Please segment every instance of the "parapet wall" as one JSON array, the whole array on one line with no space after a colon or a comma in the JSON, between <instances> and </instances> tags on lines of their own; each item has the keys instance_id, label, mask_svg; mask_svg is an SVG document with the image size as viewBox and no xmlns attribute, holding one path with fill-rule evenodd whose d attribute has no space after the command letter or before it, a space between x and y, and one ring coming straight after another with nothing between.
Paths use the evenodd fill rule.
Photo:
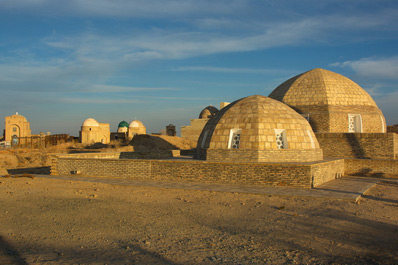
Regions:
<instances>
[{"instance_id":1,"label":"parapet wall","mask_svg":"<svg viewBox=\"0 0 398 265\"><path fill-rule=\"evenodd\" d=\"M323 150L324 157L343 158L379 159L397 159L398 147L398 134L390 133L315 133L321 149Z\"/></svg>"},{"instance_id":2,"label":"parapet wall","mask_svg":"<svg viewBox=\"0 0 398 265\"><path fill-rule=\"evenodd\" d=\"M382 160L360 159L345 159L345 174L350 175L370 176L377 177L398 177L398 160Z\"/></svg>"},{"instance_id":3,"label":"parapet wall","mask_svg":"<svg viewBox=\"0 0 398 265\"><path fill-rule=\"evenodd\" d=\"M210 183L225 184L259 185L268 186L290 186L308 188L336 178L336 176L341 176L344 171L344 160L321 161L308 163L236 163L212 162L193 160L147 160L141 159L93 158L83 158L71 155L64 156L60 155L57 159L53 160L51 173L54 175L69 175L74 171L79 172L83 175L89 176L110 177L118 177L136 179L149 179L161 181L176 181Z\"/></svg>"}]
</instances>

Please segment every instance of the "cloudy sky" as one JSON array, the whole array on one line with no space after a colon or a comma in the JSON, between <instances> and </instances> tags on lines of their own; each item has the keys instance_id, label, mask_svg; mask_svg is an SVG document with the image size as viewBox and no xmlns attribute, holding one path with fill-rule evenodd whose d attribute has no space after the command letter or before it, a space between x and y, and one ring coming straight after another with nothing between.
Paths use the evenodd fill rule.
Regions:
<instances>
[{"instance_id":1,"label":"cloudy sky","mask_svg":"<svg viewBox=\"0 0 398 265\"><path fill-rule=\"evenodd\" d=\"M199 0L0 0L0 116L5 117L18 112L28 118L33 132L67 133L77 136L82 122L89 117L111 124L111 131L115 131L119 121L139 119L146 125L149 132L157 132L172 122L178 127L189 124L189 120L196 117L203 108L209 105L219 106L220 101L229 101L255 94L268 95L279 84L291 77L314 68L324 68L347 76L368 91L385 114L388 124L398 124L398 1L392 0Z\"/></svg>"}]
</instances>

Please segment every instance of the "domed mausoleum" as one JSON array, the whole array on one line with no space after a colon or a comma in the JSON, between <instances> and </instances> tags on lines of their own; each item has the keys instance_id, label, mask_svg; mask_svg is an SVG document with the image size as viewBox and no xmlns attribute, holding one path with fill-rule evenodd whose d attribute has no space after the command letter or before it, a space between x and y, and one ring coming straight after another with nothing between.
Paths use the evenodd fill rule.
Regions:
<instances>
[{"instance_id":1,"label":"domed mausoleum","mask_svg":"<svg viewBox=\"0 0 398 265\"><path fill-rule=\"evenodd\" d=\"M363 133L382 133L386 132L386 125L384 116L374 101L368 93L357 84L351 80L339 74L323 69L317 68L296 76L283 83L274 90L269 96L288 105L308 119L314 131L319 132L348 133L352 132Z\"/></svg>"},{"instance_id":2,"label":"domed mausoleum","mask_svg":"<svg viewBox=\"0 0 398 265\"><path fill-rule=\"evenodd\" d=\"M4 134L5 141L13 141L13 144L17 143L19 137L30 137L31 133L30 124L25 117L16 113L16 114L9 116L5 117Z\"/></svg>"},{"instance_id":3,"label":"domed mausoleum","mask_svg":"<svg viewBox=\"0 0 398 265\"><path fill-rule=\"evenodd\" d=\"M91 118L87 118L83 123L81 127L80 136L80 142L86 144L88 144L100 142L106 144L110 142L110 128L109 123L98 123L95 119Z\"/></svg>"},{"instance_id":4,"label":"domed mausoleum","mask_svg":"<svg viewBox=\"0 0 398 265\"><path fill-rule=\"evenodd\" d=\"M197 146L198 150L197 155L199 159L205 159L209 161L238 162L305 162L323 160L322 151L313 132L311 127L305 118L283 103L267 97L258 95L254 95L236 101L221 109L213 118L208 121L199 138Z\"/></svg>"},{"instance_id":5,"label":"domed mausoleum","mask_svg":"<svg viewBox=\"0 0 398 265\"><path fill-rule=\"evenodd\" d=\"M137 120L134 120L129 124L128 129L128 138L132 139L133 138L135 134L146 134L146 128L141 121Z\"/></svg>"},{"instance_id":6,"label":"domed mausoleum","mask_svg":"<svg viewBox=\"0 0 398 265\"><path fill-rule=\"evenodd\" d=\"M127 133L128 131L129 124L125 121L123 121L119 123L117 132L120 133Z\"/></svg>"}]
</instances>

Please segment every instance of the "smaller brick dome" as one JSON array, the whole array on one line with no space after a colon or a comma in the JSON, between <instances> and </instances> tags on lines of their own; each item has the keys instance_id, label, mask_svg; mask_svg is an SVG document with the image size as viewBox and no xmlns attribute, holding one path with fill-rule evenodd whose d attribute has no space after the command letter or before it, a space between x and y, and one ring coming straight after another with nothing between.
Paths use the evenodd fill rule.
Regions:
<instances>
[{"instance_id":1,"label":"smaller brick dome","mask_svg":"<svg viewBox=\"0 0 398 265\"><path fill-rule=\"evenodd\" d=\"M129 124L125 121L121 121L118 126L118 128L124 127L128 128L129 126Z\"/></svg>"},{"instance_id":2,"label":"smaller brick dome","mask_svg":"<svg viewBox=\"0 0 398 265\"><path fill-rule=\"evenodd\" d=\"M99 127L99 123L94 119L93 118L89 118L85 120L82 125L84 127Z\"/></svg>"},{"instance_id":3,"label":"smaller brick dome","mask_svg":"<svg viewBox=\"0 0 398 265\"><path fill-rule=\"evenodd\" d=\"M264 96L254 95L236 101L222 109L211 119L207 123L202 132L197 144L198 150L198 158L210 161L259 162L296 162L315 161L323 159L322 151L319 147L317 140L307 120L290 107L276 100Z\"/></svg>"},{"instance_id":4,"label":"smaller brick dome","mask_svg":"<svg viewBox=\"0 0 398 265\"><path fill-rule=\"evenodd\" d=\"M128 127L130 128L145 127L141 121L137 120L133 120L132 123L131 121Z\"/></svg>"},{"instance_id":5,"label":"smaller brick dome","mask_svg":"<svg viewBox=\"0 0 398 265\"><path fill-rule=\"evenodd\" d=\"M211 105L209 106L208 106L201 111L199 115L199 119L205 119L210 118L216 114L217 114L219 110L215 107Z\"/></svg>"}]
</instances>

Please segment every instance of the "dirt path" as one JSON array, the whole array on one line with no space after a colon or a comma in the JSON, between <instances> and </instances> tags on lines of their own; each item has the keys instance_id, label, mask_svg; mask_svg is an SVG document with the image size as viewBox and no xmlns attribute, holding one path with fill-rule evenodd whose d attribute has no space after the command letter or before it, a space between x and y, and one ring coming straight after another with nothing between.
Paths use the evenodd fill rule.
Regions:
<instances>
[{"instance_id":1,"label":"dirt path","mask_svg":"<svg viewBox=\"0 0 398 265\"><path fill-rule=\"evenodd\" d=\"M163 189L147 187L135 187L35 178L0 178L0 264L398 264L398 185L394 183L379 183L357 204L343 201L202 191Z\"/></svg>"}]
</instances>

